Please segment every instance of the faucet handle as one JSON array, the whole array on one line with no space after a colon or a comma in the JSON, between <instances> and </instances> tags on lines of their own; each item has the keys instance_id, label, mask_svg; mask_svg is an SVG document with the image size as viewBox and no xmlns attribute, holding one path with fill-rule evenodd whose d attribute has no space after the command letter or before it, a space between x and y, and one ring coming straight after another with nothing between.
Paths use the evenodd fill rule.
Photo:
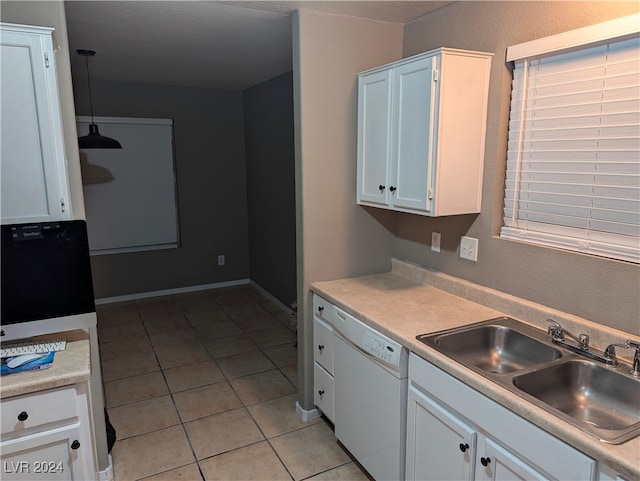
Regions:
<instances>
[{"instance_id":1,"label":"faucet handle","mask_svg":"<svg viewBox=\"0 0 640 481\"><path fill-rule=\"evenodd\" d=\"M588 349L589 347L589 339L590 341L589 335L585 334L579 334L579 347L584 350Z\"/></svg>"},{"instance_id":2,"label":"faucet handle","mask_svg":"<svg viewBox=\"0 0 640 481\"><path fill-rule=\"evenodd\" d=\"M629 339L627 339L626 342L626 346L629 348L635 348L636 350L640 349L640 342L636 342Z\"/></svg>"},{"instance_id":3,"label":"faucet handle","mask_svg":"<svg viewBox=\"0 0 640 481\"><path fill-rule=\"evenodd\" d=\"M640 343L627 339L626 342L626 346L629 348L635 348L635 351L632 363L632 369L628 372L635 377L640 377Z\"/></svg>"},{"instance_id":4,"label":"faucet handle","mask_svg":"<svg viewBox=\"0 0 640 481\"><path fill-rule=\"evenodd\" d=\"M564 337L564 330L560 325L559 323L552 319L547 319L547 322L551 324L549 325L548 330L548 334L552 336L554 340L562 340Z\"/></svg>"}]
</instances>

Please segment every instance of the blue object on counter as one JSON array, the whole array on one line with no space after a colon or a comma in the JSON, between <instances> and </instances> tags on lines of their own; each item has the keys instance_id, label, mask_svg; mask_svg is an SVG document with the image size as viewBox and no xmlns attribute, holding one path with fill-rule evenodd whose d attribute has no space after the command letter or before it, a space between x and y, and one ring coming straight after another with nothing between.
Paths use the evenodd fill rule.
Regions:
<instances>
[{"instance_id":1,"label":"blue object on counter","mask_svg":"<svg viewBox=\"0 0 640 481\"><path fill-rule=\"evenodd\" d=\"M39 370L50 368L55 358L55 352L48 352L50 353L20 355L11 357L4 358L1 360L0 371L0 375L3 376L16 373Z\"/></svg>"}]
</instances>

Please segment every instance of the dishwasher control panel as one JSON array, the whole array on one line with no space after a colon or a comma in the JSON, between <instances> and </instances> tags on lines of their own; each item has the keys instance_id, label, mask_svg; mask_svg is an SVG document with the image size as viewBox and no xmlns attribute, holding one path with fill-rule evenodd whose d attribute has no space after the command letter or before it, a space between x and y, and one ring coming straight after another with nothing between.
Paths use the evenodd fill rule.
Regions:
<instances>
[{"instance_id":1,"label":"dishwasher control panel","mask_svg":"<svg viewBox=\"0 0 640 481\"><path fill-rule=\"evenodd\" d=\"M400 348L397 347L396 343L391 343L376 333L366 330L363 341L363 349L374 356L391 364L394 365L398 363L400 352Z\"/></svg>"},{"instance_id":2,"label":"dishwasher control panel","mask_svg":"<svg viewBox=\"0 0 640 481\"><path fill-rule=\"evenodd\" d=\"M372 359L376 361L384 367L402 377L406 377L407 369L408 351L399 343L393 340L339 308L337 306L334 312L335 316L333 325L335 334L341 337L366 354Z\"/></svg>"}]
</instances>

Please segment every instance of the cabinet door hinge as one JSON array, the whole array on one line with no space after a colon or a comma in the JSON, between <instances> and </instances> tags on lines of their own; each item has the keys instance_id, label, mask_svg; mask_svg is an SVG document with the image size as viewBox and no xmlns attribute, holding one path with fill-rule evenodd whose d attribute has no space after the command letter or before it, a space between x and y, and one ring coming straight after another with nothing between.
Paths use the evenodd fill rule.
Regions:
<instances>
[{"instance_id":1,"label":"cabinet door hinge","mask_svg":"<svg viewBox=\"0 0 640 481\"><path fill-rule=\"evenodd\" d=\"M439 71L438 69L434 69L433 72L433 81L436 82L439 80Z\"/></svg>"},{"instance_id":2,"label":"cabinet door hinge","mask_svg":"<svg viewBox=\"0 0 640 481\"><path fill-rule=\"evenodd\" d=\"M63 197L61 197L60 200L61 208L61 212L65 212L66 210L65 198Z\"/></svg>"},{"instance_id":3,"label":"cabinet door hinge","mask_svg":"<svg viewBox=\"0 0 640 481\"><path fill-rule=\"evenodd\" d=\"M428 191L428 199L431 200L433 199L433 192L431 188L429 188Z\"/></svg>"},{"instance_id":4,"label":"cabinet door hinge","mask_svg":"<svg viewBox=\"0 0 640 481\"><path fill-rule=\"evenodd\" d=\"M44 53L45 67L48 68L49 66L49 58L48 53Z\"/></svg>"}]
</instances>

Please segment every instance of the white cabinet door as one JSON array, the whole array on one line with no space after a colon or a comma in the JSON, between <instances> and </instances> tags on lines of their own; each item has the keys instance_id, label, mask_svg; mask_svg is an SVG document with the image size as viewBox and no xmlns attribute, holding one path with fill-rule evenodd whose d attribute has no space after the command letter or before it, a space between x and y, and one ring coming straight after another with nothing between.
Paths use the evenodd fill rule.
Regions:
<instances>
[{"instance_id":1,"label":"white cabinet door","mask_svg":"<svg viewBox=\"0 0 640 481\"><path fill-rule=\"evenodd\" d=\"M385 70L360 77L358 91L359 100L358 107L358 124L357 199L372 204L388 205L389 199L389 187L388 183L389 171L391 98L391 70Z\"/></svg>"},{"instance_id":2,"label":"white cabinet door","mask_svg":"<svg viewBox=\"0 0 640 481\"><path fill-rule=\"evenodd\" d=\"M407 480L416 481L439 481L450 480L455 481L472 480L474 475L474 466L476 447L476 432L470 427L425 395L411 386L408 391L407 434L407 459L406 472Z\"/></svg>"},{"instance_id":3,"label":"white cabinet door","mask_svg":"<svg viewBox=\"0 0 640 481\"><path fill-rule=\"evenodd\" d=\"M90 445L84 447L80 441L80 430L77 424L49 430L7 441L2 443L2 480L14 480L32 481L41 480L46 481L67 480L87 480L95 478L95 473L84 472L82 456L92 456Z\"/></svg>"},{"instance_id":4,"label":"white cabinet door","mask_svg":"<svg viewBox=\"0 0 640 481\"><path fill-rule=\"evenodd\" d=\"M393 103L394 101L392 143L390 187L391 203L396 207L425 211L429 211L431 207L431 199L428 193L431 183L432 171L434 88L433 74L436 61L435 57L428 57L417 61L404 64L393 69Z\"/></svg>"},{"instance_id":5,"label":"white cabinet door","mask_svg":"<svg viewBox=\"0 0 640 481\"><path fill-rule=\"evenodd\" d=\"M517 480L526 481L548 481L549 479L541 474L512 453L506 450L491 440L487 438L485 441L484 452L478 452L477 479L489 481L513 481Z\"/></svg>"},{"instance_id":6,"label":"white cabinet door","mask_svg":"<svg viewBox=\"0 0 640 481\"><path fill-rule=\"evenodd\" d=\"M0 155L2 160L1 169L1 216L3 224L53 221L71 218L66 167L52 37L52 28L14 26L0 24Z\"/></svg>"}]
</instances>

